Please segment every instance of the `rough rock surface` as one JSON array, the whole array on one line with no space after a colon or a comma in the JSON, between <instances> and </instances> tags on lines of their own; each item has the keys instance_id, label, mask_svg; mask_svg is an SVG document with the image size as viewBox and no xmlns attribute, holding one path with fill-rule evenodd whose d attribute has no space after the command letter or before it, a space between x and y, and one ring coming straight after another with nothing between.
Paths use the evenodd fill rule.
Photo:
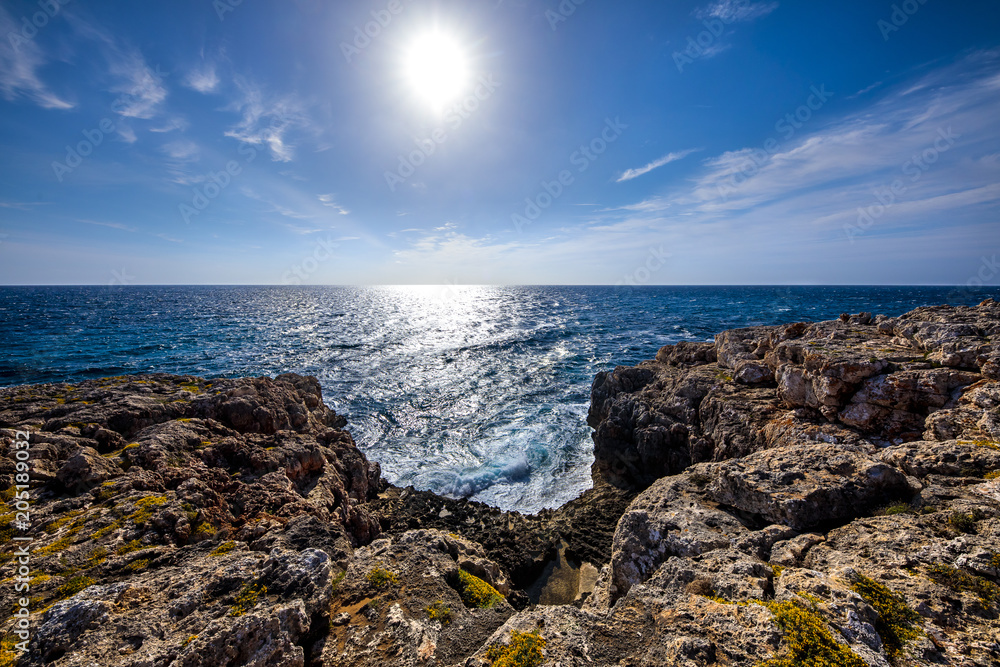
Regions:
<instances>
[{"instance_id":1,"label":"rough rock surface","mask_svg":"<svg viewBox=\"0 0 1000 667\"><path fill-rule=\"evenodd\" d=\"M0 600L7 611L0 665L492 665L496 647L512 641L512 631L538 633L545 665L754 666L778 655L806 666L824 664L791 652L804 618L826 635L825 650L870 665L1000 665L1000 369L1000 305L990 300L977 307L928 307L894 318L861 313L837 321L722 331L713 343L683 343L661 349L654 360L597 374L589 419L595 439L594 488L564 507L529 516L386 484L345 432L346 421L324 406L316 379L287 374L274 379L213 380L159 375L0 389L0 494L8 505L0 519ZM17 430L30 432L32 495L29 530L19 528L14 500L17 464L11 444ZM29 651L15 651L12 613L21 594L31 598ZM29 591L16 593L15 536L32 535ZM470 574L499 596L481 608L461 592ZM799 615L798 625L779 620L788 609Z\"/></svg>"}]
</instances>

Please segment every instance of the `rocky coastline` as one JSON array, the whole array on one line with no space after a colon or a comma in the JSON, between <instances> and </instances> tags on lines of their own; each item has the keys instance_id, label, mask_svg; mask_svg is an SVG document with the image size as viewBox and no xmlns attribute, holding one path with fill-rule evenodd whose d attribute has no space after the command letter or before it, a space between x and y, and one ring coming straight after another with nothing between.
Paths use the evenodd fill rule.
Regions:
<instances>
[{"instance_id":1,"label":"rocky coastline","mask_svg":"<svg viewBox=\"0 0 1000 667\"><path fill-rule=\"evenodd\" d=\"M530 516L389 485L355 445L346 420L325 406L317 379L290 374L272 378L214 379L159 374L0 389L0 513L1 665L227 666L544 665L700 666L949 665L976 667L1000 664L1000 303L988 299L977 307L926 306L896 318L861 313L830 321L724 331L711 343L682 343L662 348L654 360L597 374L589 416L595 444L594 488L562 507ZM30 527L17 515L18 441L30 441ZM16 635L22 601L28 600L27 640Z\"/></svg>"}]
</instances>

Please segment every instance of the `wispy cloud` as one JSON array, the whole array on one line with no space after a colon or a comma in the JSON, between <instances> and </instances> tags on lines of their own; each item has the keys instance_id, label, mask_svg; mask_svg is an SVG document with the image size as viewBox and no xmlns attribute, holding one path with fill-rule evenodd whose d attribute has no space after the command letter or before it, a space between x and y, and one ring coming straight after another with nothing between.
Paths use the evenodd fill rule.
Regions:
<instances>
[{"instance_id":1,"label":"wispy cloud","mask_svg":"<svg viewBox=\"0 0 1000 667\"><path fill-rule=\"evenodd\" d=\"M25 211L30 211L34 207L44 204L46 202L4 202L0 201L0 208L6 208Z\"/></svg>"},{"instance_id":2,"label":"wispy cloud","mask_svg":"<svg viewBox=\"0 0 1000 667\"><path fill-rule=\"evenodd\" d=\"M262 213L275 214L287 219L297 221L310 221L318 218L315 214L294 209L287 205L280 203L272 198L261 194L256 190L245 185L240 190L242 194L248 198L262 203L268 206ZM278 221L281 225L297 234L310 234L325 231L329 231L330 227L325 228L313 226L305 227L297 223L290 223L286 221Z\"/></svg>"},{"instance_id":3,"label":"wispy cloud","mask_svg":"<svg viewBox=\"0 0 1000 667\"><path fill-rule=\"evenodd\" d=\"M601 213L603 227L638 227L643 220L662 230L676 230L693 240L712 238L721 255L730 245L732 253L752 254L778 262L776 245L767 246L763 239L800 249L823 242L826 263L860 261L859 245L898 254L903 245L954 251L968 247L976 225L982 225L984 207L1000 207L1000 162L992 158L1000 151L1000 128L995 121L995 110L1000 104L1000 51L976 54L885 92L858 111L828 121L812 132L801 134L772 153L756 148L737 148L707 159L685 184L631 205ZM859 210L877 210L875 223L863 231L864 243L849 244L844 225L858 224Z\"/></svg>"},{"instance_id":4,"label":"wispy cloud","mask_svg":"<svg viewBox=\"0 0 1000 667\"><path fill-rule=\"evenodd\" d=\"M161 111L161 107L169 95L163 81L166 74L157 67L149 66L139 49L123 44L100 26L88 22L74 14L66 14L67 18L79 35L97 43L107 63L107 70L113 79L109 91L118 95L113 103L113 111L126 118L147 119L153 118Z\"/></svg>"},{"instance_id":5,"label":"wispy cloud","mask_svg":"<svg viewBox=\"0 0 1000 667\"><path fill-rule=\"evenodd\" d=\"M150 127L148 131L155 133L168 133L177 130L185 130L190 125L184 118L178 117L171 117L164 124L158 127Z\"/></svg>"},{"instance_id":6,"label":"wispy cloud","mask_svg":"<svg viewBox=\"0 0 1000 667\"><path fill-rule=\"evenodd\" d=\"M616 182L621 182L631 180L646 174L658 168L683 158L701 149L687 149L682 151L672 152L642 167L638 168L629 169L622 173Z\"/></svg>"},{"instance_id":7,"label":"wispy cloud","mask_svg":"<svg viewBox=\"0 0 1000 667\"><path fill-rule=\"evenodd\" d=\"M318 200L325 206L335 209L340 215L347 215L351 212L344 208L337 203L333 194L322 194L317 196Z\"/></svg>"},{"instance_id":8,"label":"wispy cloud","mask_svg":"<svg viewBox=\"0 0 1000 667\"><path fill-rule=\"evenodd\" d=\"M697 11L702 18L717 18L729 23L751 21L769 14L776 10L779 6L779 2L750 2L746 0L718 0Z\"/></svg>"},{"instance_id":9,"label":"wispy cloud","mask_svg":"<svg viewBox=\"0 0 1000 667\"><path fill-rule=\"evenodd\" d=\"M138 231L135 227L129 226L121 223L101 221L86 219L77 219L78 222L90 225L100 226L134 233Z\"/></svg>"},{"instance_id":10,"label":"wispy cloud","mask_svg":"<svg viewBox=\"0 0 1000 667\"><path fill-rule=\"evenodd\" d=\"M187 76L185 80L185 84L192 89L205 94L213 92L217 89L220 81L214 64L207 63L203 66L192 70Z\"/></svg>"},{"instance_id":11,"label":"wispy cloud","mask_svg":"<svg viewBox=\"0 0 1000 667\"><path fill-rule=\"evenodd\" d=\"M35 40L27 40L20 37L20 28L5 9L0 5L0 35L4 36L0 41L0 93L9 101L24 99L32 102L43 108L66 110L74 108L75 104L64 99L51 91L39 76L38 71L46 62L46 57Z\"/></svg>"},{"instance_id":12,"label":"wispy cloud","mask_svg":"<svg viewBox=\"0 0 1000 667\"><path fill-rule=\"evenodd\" d=\"M187 162L197 160L199 155L199 147L192 141L184 139L179 139L165 144L160 148L169 158L180 161Z\"/></svg>"},{"instance_id":13,"label":"wispy cloud","mask_svg":"<svg viewBox=\"0 0 1000 667\"><path fill-rule=\"evenodd\" d=\"M292 161L294 154L293 148L287 142L286 134L294 127L308 125L300 103L291 97L276 98L269 95L258 86L238 76L235 81L242 95L228 108L239 112L242 116L241 121L229 131L225 132L226 136L251 144L267 146L274 161L285 162Z\"/></svg>"}]
</instances>

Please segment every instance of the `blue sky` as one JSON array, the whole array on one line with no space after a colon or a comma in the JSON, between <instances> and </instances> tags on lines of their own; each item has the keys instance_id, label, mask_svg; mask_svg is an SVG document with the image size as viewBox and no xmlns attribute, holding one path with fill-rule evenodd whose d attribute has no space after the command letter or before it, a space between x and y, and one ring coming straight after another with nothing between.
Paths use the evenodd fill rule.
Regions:
<instances>
[{"instance_id":1,"label":"blue sky","mask_svg":"<svg viewBox=\"0 0 1000 667\"><path fill-rule=\"evenodd\" d=\"M732 0L610 3L591 0L495 0L448 2L413 0L246 2L227 0L160 3L0 1L0 284L316 283L727 284L958 284L1000 281L995 256L1000 246L1000 11L995 2L810 2ZM430 102L422 71L413 66L429 39L454 45L446 67L465 68L451 98Z\"/></svg>"}]
</instances>

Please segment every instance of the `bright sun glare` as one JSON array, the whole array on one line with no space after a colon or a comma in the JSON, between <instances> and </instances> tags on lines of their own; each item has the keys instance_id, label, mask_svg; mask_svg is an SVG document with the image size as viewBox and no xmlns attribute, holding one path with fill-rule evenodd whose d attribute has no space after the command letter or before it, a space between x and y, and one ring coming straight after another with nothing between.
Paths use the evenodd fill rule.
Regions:
<instances>
[{"instance_id":1,"label":"bright sun glare","mask_svg":"<svg viewBox=\"0 0 1000 667\"><path fill-rule=\"evenodd\" d=\"M465 55L456 40L439 32L432 32L422 36L413 42L406 56L406 69L407 77L416 94L427 104L439 111L446 105L457 98L466 84L469 75Z\"/></svg>"}]
</instances>

